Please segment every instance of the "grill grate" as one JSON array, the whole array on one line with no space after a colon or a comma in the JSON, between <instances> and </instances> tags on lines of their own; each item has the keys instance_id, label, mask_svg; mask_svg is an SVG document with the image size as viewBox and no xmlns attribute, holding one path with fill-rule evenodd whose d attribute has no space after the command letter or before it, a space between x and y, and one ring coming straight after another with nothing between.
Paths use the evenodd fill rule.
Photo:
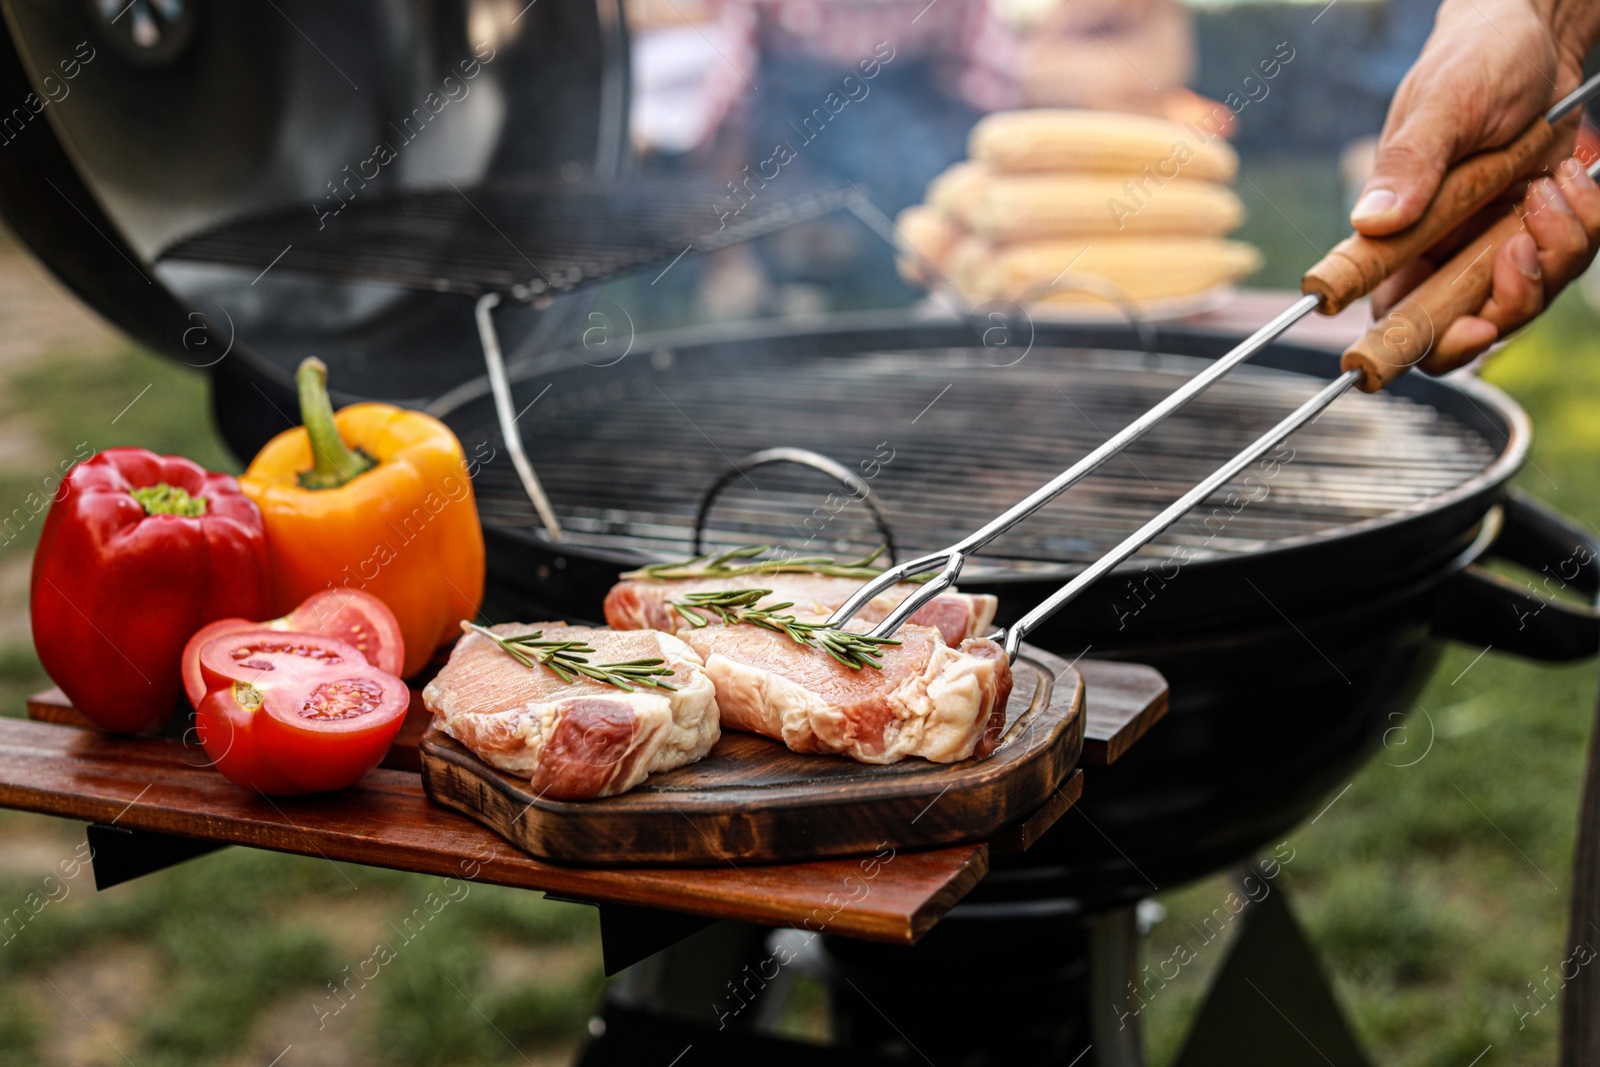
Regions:
<instances>
[{"instance_id":1,"label":"grill grate","mask_svg":"<svg viewBox=\"0 0 1600 1067\"><path fill-rule=\"evenodd\" d=\"M904 555L940 548L976 528L1073 462L1195 373L1203 361L1183 357L1037 348L1018 366L996 368L981 349L957 348L764 361L656 355L606 369L584 368L525 379L514 386L518 410L555 382L522 421L531 453L569 537L576 544L676 557L689 553L696 504L705 488L738 457L778 444L814 449L854 469L894 449L869 483L884 503ZM1286 442L1294 457L1225 490L1152 542L1146 555L1169 555L1179 546L1201 558L1240 554L1420 506L1485 469L1499 452L1470 427L1429 406L1386 393L1350 394ZM1324 383L1308 376L1246 365L1035 516L992 544L974 563L1013 570L1090 562L1282 417ZM803 551L856 552L877 541L865 509L853 503L835 512L826 495L841 490L813 471L765 466L734 482L712 511L708 547L775 542ZM485 521L527 528L536 521L504 457L486 464L475 482ZM446 417L467 444L499 440L487 399L467 404ZM1247 507L1231 507L1229 491L1252 497Z\"/></svg>"},{"instance_id":2,"label":"grill grate","mask_svg":"<svg viewBox=\"0 0 1600 1067\"><path fill-rule=\"evenodd\" d=\"M352 199L339 214L321 220L304 206L246 218L177 242L162 253L160 259L199 261L260 270L267 267L359 281L379 281L416 289L477 295L495 291L521 300L564 291L696 251L707 252L813 219L855 202L855 192L786 178L780 191L757 190L749 202L734 199L728 188L699 179L653 178L616 183L519 182Z\"/></svg>"}]
</instances>

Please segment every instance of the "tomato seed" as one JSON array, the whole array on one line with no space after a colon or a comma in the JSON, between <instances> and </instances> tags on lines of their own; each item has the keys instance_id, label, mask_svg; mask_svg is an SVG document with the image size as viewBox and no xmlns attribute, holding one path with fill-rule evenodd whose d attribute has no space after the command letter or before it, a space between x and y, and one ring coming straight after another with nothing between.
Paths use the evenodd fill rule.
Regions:
<instances>
[{"instance_id":1,"label":"tomato seed","mask_svg":"<svg viewBox=\"0 0 1600 1067\"><path fill-rule=\"evenodd\" d=\"M382 686L364 679L349 679L323 683L316 688L299 711L303 717L323 721L338 721L370 713L378 708L382 697Z\"/></svg>"},{"instance_id":2,"label":"tomato seed","mask_svg":"<svg viewBox=\"0 0 1600 1067\"><path fill-rule=\"evenodd\" d=\"M288 655L311 660L336 664L342 662L342 657L335 651L311 645L287 642L258 642L234 648L230 654L235 661L259 669L271 669L271 662L253 658L263 655Z\"/></svg>"}]
</instances>

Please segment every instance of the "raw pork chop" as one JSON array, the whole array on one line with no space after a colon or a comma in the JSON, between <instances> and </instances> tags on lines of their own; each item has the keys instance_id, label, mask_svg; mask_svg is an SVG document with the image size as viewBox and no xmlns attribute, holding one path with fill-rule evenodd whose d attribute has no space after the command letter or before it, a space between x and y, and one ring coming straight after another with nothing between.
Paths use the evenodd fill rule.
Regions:
<instances>
[{"instance_id":1,"label":"raw pork chop","mask_svg":"<svg viewBox=\"0 0 1600 1067\"><path fill-rule=\"evenodd\" d=\"M775 573L764 575L744 575L730 578L658 580L639 577L625 578L612 588L603 604L607 623L618 630L651 629L675 632L686 623L673 609L670 602L692 592L761 588L773 589L773 596L763 599L761 606L789 601L795 605L785 611L803 621L819 621L827 618L864 584L858 579L820 575ZM952 588L936 597L910 617L909 623L937 628L952 648L970 637L983 637L993 620L998 601L991 595L960 594ZM917 587L910 583L901 583L868 602L853 619L876 624Z\"/></svg>"},{"instance_id":2,"label":"raw pork chop","mask_svg":"<svg viewBox=\"0 0 1600 1067\"><path fill-rule=\"evenodd\" d=\"M1003 730L1012 677L1005 651L991 640L965 640L959 648L949 648L936 628L906 625L895 634L902 644L882 648L882 669L849 669L818 649L803 646L784 635L751 624L713 624L679 633L700 656L715 687L723 725L780 739L793 751L837 753L868 763L892 763L911 755L943 763L989 754Z\"/></svg>"},{"instance_id":3,"label":"raw pork chop","mask_svg":"<svg viewBox=\"0 0 1600 1067\"><path fill-rule=\"evenodd\" d=\"M579 676L566 683L546 667L526 667L485 636L468 630L458 643L445 666L422 693L436 725L496 768L530 777L534 791L559 799L585 799L623 793L650 775L700 760L719 738L719 714L713 686L698 655L675 636L652 631L622 632L552 623L495 625L491 631L506 638L541 629L546 640L583 640L597 650L587 660L596 664L660 657L675 670L663 678L675 691L637 686L632 693Z\"/></svg>"}]
</instances>

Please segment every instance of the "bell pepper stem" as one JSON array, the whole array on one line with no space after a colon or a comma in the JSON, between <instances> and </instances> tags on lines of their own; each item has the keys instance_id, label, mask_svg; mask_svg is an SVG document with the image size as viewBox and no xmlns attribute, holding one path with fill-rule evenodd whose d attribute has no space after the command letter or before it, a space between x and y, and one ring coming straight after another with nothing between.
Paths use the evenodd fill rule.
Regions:
<instances>
[{"instance_id":1,"label":"bell pepper stem","mask_svg":"<svg viewBox=\"0 0 1600 1067\"><path fill-rule=\"evenodd\" d=\"M313 467L299 474L300 486L309 489L328 489L340 487L375 465L375 461L360 450L349 447L339 435L327 387L327 367L319 358L309 356L297 367L296 378L302 421L309 438L313 459Z\"/></svg>"},{"instance_id":2,"label":"bell pepper stem","mask_svg":"<svg viewBox=\"0 0 1600 1067\"><path fill-rule=\"evenodd\" d=\"M194 497L182 488L161 481L151 486L135 488L128 491L143 508L147 515L170 515L182 517L202 517L207 514L208 502L204 496Z\"/></svg>"}]
</instances>

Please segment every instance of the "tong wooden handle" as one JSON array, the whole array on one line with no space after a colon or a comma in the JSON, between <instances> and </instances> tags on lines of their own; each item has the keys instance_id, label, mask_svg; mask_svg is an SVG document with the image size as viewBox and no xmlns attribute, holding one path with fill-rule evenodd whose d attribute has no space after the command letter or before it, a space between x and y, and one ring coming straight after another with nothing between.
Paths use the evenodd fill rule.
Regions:
<instances>
[{"instance_id":1,"label":"tong wooden handle","mask_svg":"<svg viewBox=\"0 0 1600 1067\"><path fill-rule=\"evenodd\" d=\"M1364 373L1358 387L1367 392L1379 391L1417 364L1429 374L1442 374L1470 360L1466 359L1445 359L1433 350L1434 342L1454 320L1477 312L1491 293L1494 262L1500 248L1512 236L1526 227L1517 207L1509 207L1499 219L1403 298L1382 321L1375 323L1362 338L1345 351L1341 365L1344 370L1359 369Z\"/></svg>"},{"instance_id":2,"label":"tong wooden handle","mask_svg":"<svg viewBox=\"0 0 1600 1067\"><path fill-rule=\"evenodd\" d=\"M1446 174L1424 215L1410 227L1395 234L1377 238L1354 234L1344 240L1303 276L1302 292L1319 296L1319 312L1332 315L1373 290L1379 283L1426 251L1451 230L1481 210L1514 181L1533 168L1554 142L1554 129L1542 118L1536 120L1516 140L1503 148L1478 153L1460 162Z\"/></svg>"}]
</instances>

